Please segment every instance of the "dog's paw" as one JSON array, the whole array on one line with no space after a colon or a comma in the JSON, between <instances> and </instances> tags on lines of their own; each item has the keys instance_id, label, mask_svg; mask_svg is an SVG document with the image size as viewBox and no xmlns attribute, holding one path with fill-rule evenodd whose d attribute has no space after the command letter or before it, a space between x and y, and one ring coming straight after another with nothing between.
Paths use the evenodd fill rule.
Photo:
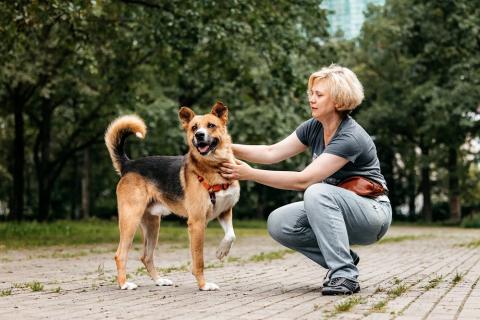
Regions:
<instances>
[{"instance_id":1,"label":"dog's paw","mask_svg":"<svg viewBox=\"0 0 480 320\"><path fill-rule=\"evenodd\" d=\"M219 290L219 286L214 283L207 283L202 287L199 289L202 291L212 291Z\"/></svg>"},{"instance_id":2,"label":"dog's paw","mask_svg":"<svg viewBox=\"0 0 480 320\"><path fill-rule=\"evenodd\" d=\"M125 282L121 287L122 290L133 290L137 288L138 287L135 283L131 282Z\"/></svg>"},{"instance_id":3,"label":"dog's paw","mask_svg":"<svg viewBox=\"0 0 480 320\"><path fill-rule=\"evenodd\" d=\"M173 284L174 283L170 280L166 278L158 278L155 282L157 286L172 286Z\"/></svg>"},{"instance_id":4,"label":"dog's paw","mask_svg":"<svg viewBox=\"0 0 480 320\"><path fill-rule=\"evenodd\" d=\"M229 240L223 239L217 249L216 253L216 257L220 260L227 256L232 246L233 242L233 240Z\"/></svg>"}]
</instances>

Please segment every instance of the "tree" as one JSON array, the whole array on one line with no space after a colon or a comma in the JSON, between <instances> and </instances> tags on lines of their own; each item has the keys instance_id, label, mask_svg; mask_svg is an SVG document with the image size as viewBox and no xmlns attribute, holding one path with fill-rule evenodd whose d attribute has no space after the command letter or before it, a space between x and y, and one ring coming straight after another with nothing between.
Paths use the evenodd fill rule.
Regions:
<instances>
[{"instance_id":1,"label":"tree","mask_svg":"<svg viewBox=\"0 0 480 320\"><path fill-rule=\"evenodd\" d=\"M460 218L460 180L468 166L461 166L459 158L461 146L478 134L478 121L473 118L480 101L480 77L478 73L480 62L478 55L480 47L478 26L480 21L479 9L471 1L439 1L392 0L381 7L369 6L367 18L358 41L358 48L354 59L361 77L368 83L369 114L365 114L365 120L373 126L380 139L388 143L404 164L410 163L409 175L415 176L419 165L421 181L418 185L412 178L407 186L411 203L418 190L423 194L424 202L423 214L426 220L431 222L431 172L434 167L447 167L451 217L458 222ZM405 150L404 145L412 146Z\"/></svg>"},{"instance_id":2,"label":"tree","mask_svg":"<svg viewBox=\"0 0 480 320\"><path fill-rule=\"evenodd\" d=\"M106 180L105 172L98 172L109 160L101 144L105 128L115 115L134 111L145 116L151 131L149 147L139 145L139 154L166 153L177 154L185 151L181 131L171 129L177 126L177 108L182 105L195 106L200 112L206 109L218 98L230 105L232 118L231 133L237 141L252 143L258 142L267 143L282 137L300 123L307 110L298 111L298 106L304 103L303 94L307 77L329 53L320 51L322 39L327 37L325 12L319 8L320 1L306 0L301 2L279 1L274 3L247 1L226 4L207 1L151 1L137 0L84 2L55 0L47 2L18 1L0 4L0 63L0 102L5 111L3 119L15 118L15 136L11 142L15 149L13 163L19 166L12 170L13 184L19 188L13 194L20 206L24 193L23 181L30 183L30 177L22 177L22 173L34 166L36 187L29 187L39 195L34 209L39 220L49 219L52 196L64 196L64 192L52 192L57 188L75 189L67 177L61 177L67 172L81 172L76 168L83 162L76 160L86 148L104 152L103 164L92 162L92 175ZM303 159L287 162L288 167L296 167ZM260 198L256 206L263 206L264 198ZM258 117L258 124L252 125L253 117ZM32 160L24 155L32 153ZM112 188L114 183L104 183ZM12 210L18 212L19 205Z\"/></svg>"}]
</instances>

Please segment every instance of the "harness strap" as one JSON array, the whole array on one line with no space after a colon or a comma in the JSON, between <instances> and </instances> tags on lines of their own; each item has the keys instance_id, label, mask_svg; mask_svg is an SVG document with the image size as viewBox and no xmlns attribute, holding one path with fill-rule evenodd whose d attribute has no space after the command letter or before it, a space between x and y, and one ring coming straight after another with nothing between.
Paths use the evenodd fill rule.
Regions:
<instances>
[{"instance_id":1,"label":"harness strap","mask_svg":"<svg viewBox=\"0 0 480 320\"><path fill-rule=\"evenodd\" d=\"M202 176L197 175L199 181L209 193L212 204L215 205L216 201L216 198L215 193L221 191L221 190L225 190L229 188L230 184L227 183L221 184L210 185Z\"/></svg>"}]
</instances>

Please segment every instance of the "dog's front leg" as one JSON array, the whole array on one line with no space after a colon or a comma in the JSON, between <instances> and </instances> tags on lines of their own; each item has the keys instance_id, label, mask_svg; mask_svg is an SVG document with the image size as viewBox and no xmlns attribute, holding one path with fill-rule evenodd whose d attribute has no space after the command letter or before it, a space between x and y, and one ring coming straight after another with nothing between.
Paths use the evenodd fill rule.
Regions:
<instances>
[{"instance_id":1,"label":"dog's front leg","mask_svg":"<svg viewBox=\"0 0 480 320\"><path fill-rule=\"evenodd\" d=\"M217 290L220 288L214 283L206 283L204 276L204 262L203 251L205 234L206 224L205 217L189 217L188 222L188 228L190 240L190 244L192 259L193 260L192 267L192 274L195 276L200 290L210 291L211 290Z\"/></svg>"},{"instance_id":2,"label":"dog's front leg","mask_svg":"<svg viewBox=\"0 0 480 320\"><path fill-rule=\"evenodd\" d=\"M232 220L233 213L231 208L221 214L218 218L218 220L223 229L225 234L216 252L216 256L220 260L227 256L236 237L234 232Z\"/></svg>"}]
</instances>

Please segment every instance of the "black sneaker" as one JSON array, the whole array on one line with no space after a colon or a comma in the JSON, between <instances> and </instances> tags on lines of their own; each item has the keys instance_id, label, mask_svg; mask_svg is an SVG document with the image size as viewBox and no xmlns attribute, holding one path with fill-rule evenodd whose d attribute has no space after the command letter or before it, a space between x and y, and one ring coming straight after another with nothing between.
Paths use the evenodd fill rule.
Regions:
<instances>
[{"instance_id":1,"label":"black sneaker","mask_svg":"<svg viewBox=\"0 0 480 320\"><path fill-rule=\"evenodd\" d=\"M360 291L360 287L358 282L346 278L341 277L337 278L334 278L329 281L327 285L322 288L322 295L350 295L356 293Z\"/></svg>"},{"instance_id":2,"label":"black sneaker","mask_svg":"<svg viewBox=\"0 0 480 320\"><path fill-rule=\"evenodd\" d=\"M358 265L360 258L354 251L350 250L350 253L354 261L354 265ZM323 286L326 287L330 280L330 270L328 270L328 271L324 278L323 282Z\"/></svg>"}]
</instances>

